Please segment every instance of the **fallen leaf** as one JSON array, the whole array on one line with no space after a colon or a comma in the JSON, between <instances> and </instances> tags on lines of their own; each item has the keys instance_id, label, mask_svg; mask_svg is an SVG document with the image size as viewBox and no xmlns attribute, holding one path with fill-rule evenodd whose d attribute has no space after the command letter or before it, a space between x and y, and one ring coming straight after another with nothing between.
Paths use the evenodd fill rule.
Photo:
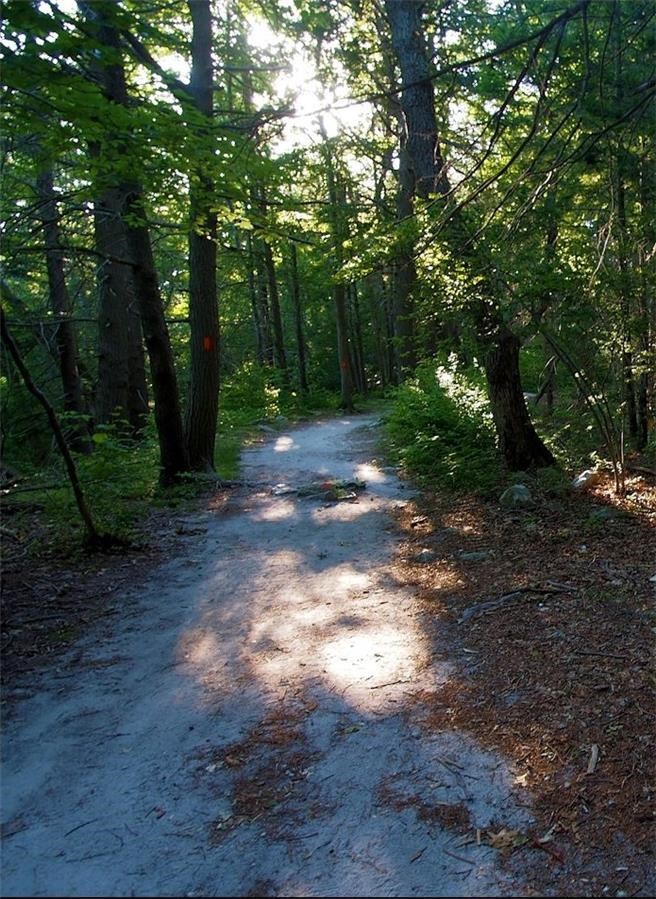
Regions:
<instances>
[{"instance_id":1,"label":"fallen leaf","mask_svg":"<svg viewBox=\"0 0 656 899\"><path fill-rule=\"evenodd\" d=\"M496 833L488 831L486 835L488 844L495 849L502 850L515 848L525 844L529 839L517 830L511 830L503 828Z\"/></svg>"}]
</instances>

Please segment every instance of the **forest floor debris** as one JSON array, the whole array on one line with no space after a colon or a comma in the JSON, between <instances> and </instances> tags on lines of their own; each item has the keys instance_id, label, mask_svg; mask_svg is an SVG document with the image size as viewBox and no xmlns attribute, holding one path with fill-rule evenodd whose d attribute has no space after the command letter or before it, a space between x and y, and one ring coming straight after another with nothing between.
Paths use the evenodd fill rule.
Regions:
<instances>
[{"instance_id":1,"label":"forest floor debris","mask_svg":"<svg viewBox=\"0 0 656 899\"><path fill-rule=\"evenodd\" d=\"M398 566L398 576L417 586L435 628L437 643L462 657L461 675L430 695L415 696L426 709L426 728L459 727L516 762L519 781L534 798L537 826L550 833L549 851L536 864L534 885L546 895L652 895L656 884L656 757L653 750L656 727L656 686L654 662L656 619L653 573L656 550L656 489L650 479L632 478L625 500L615 496L608 476L586 492L547 501L526 512L511 513L496 502L425 494L397 515L408 539ZM474 566L461 564L463 549L492 548L495 556ZM439 558L430 566L416 564L417 546L439 547ZM589 513L602 507L613 513L600 521ZM520 868L525 862L513 854L508 863Z\"/></svg>"}]
</instances>

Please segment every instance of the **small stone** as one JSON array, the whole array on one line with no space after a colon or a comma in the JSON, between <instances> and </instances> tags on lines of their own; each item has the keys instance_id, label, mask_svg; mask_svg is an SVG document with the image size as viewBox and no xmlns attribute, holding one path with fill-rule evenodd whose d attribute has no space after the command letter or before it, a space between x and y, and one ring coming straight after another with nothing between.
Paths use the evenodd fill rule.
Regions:
<instances>
[{"instance_id":1,"label":"small stone","mask_svg":"<svg viewBox=\"0 0 656 899\"><path fill-rule=\"evenodd\" d=\"M438 556L435 552L427 548L424 548L419 552L412 557L413 561L420 564L424 564L432 562L436 560Z\"/></svg>"},{"instance_id":2,"label":"small stone","mask_svg":"<svg viewBox=\"0 0 656 899\"><path fill-rule=\"evenodd\" d=\"M609 506L601 506L593 509L588 516L589 520L593 522L612 520L617 519L619 515L618 511Z\"/></svg>"},{"instance_id":3,"label":"small stone","mask_svg":"<svg viewBox=\"0 0 656 899\"><path fill-rule=\"evenodd\" d=\"M459 554L459 558L463 561L482 561L487 559L494 555L493 550L482 550L480 551L461 551Z\"/></svg>"},{"instance_id":4,"label":"small stone","mask_svg":"<svg viewBox=\"0 0 656 899\"><path fill-rule=\"evenodd\" d=\"M504 491L499 500L502 506L509 508L524 508L534 506L534 501L531 492L524 484L515 484Z\"/></svg>"}]
</instances>

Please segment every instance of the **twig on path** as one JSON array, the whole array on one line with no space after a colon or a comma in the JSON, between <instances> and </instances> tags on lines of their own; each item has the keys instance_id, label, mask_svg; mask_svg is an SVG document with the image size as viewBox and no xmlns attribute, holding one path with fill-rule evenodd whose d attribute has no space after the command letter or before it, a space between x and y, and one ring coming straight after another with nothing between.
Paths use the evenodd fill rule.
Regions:
<instances>
[{"instance_id":1,"label":"twig on path","mask_svg":"<svg viewBox=\"0 0 656 899\"><path fill-rule=\"evenodd\" d=\"M575 654L588 656L603 657L616 659L621 660L627 660L631 657L624 655L595 651L576 649L574 649Z\"/></svg>"},{"instance_id":2,"label":"twig on path","mask_svg":"<svg viewBox=\"0 0 656 899\"><path fill-rule=\"evenodd\" d=\"M401 684L409 683L412 681L409 679L403 679L390 682L371 686L369 689L372 690L386 687Z\"/></svg>"},{"instance_id":3,"label":"twig on path","mask_svg":"<svg viewBox=\"0 0 656 899\"><path fill-rule=\"evenodd\" d=\"M427 846L425 846L415 854L410 860L411 864L415 862L420 859L426 850Z\"/></svg>"},{"instance_id":4,"label":"twig on path","mask_svg":"<svg viewBox=\"0 0 656 899\"><path fill-rule=\"evenodd\" d=\"M486 614L495 611L513 600L518 599L527 594L546 595L552 595L576 592L576 588L565 584L561 585L550 582L546 587L533 586L523 587L497 597L487 599L465 609L458 621L459 625L481 614Z\"/></svg>"},{"instance_id":5,"label":"twig on path","mask_svg":"<svg viewBox=\"0 0 656 899\"><path fill-rule=\"evenodd\" d=\"M96 818L82 823L71 829L64 834L64 838L79 830L101 819Z\"/></svg>"},{"instance_id":6,"label":"twig on path","mask_svg":"<svg viewBox=\"0 0 656 899\"><path fill-rule=\"evenodd\" d=\"M461 861L471 865L475 865L476 863L475 861L462 856L452 852L446 849L443 849L443 852L453 858Z\"/></svg>"}]
</instances>

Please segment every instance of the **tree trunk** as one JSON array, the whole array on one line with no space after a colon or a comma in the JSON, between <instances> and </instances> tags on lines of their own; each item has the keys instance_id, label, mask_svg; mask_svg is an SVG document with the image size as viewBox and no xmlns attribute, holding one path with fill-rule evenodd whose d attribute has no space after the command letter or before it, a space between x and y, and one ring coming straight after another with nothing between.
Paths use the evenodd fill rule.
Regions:
<instances>
[{"instance_id":1,"label":"tree trunk","mask_svg":"<svg viewBox=\"0 0 656 899\"><path fill-rule=\"evenodd\" d=\"M63 390L63 410L82 416L88 414L83 397L82 384L78 366L78 348L75 327L71 320L72 305L66 282L58 210L51 169L42 168L36 179L37 189L41 203L40 215L43 226L49 287L50 307L56 322L55 338ZM88 426L79 420L70 430L71 447L79 452L89 453L91 449Z\"/></svg>"},{"instance_id":2,"label":"tree trunk","mask_svg":"<svg viewBox=\"0 0 656 899\"><path fill-rule=\"evenodd\" d=\"M290 244L291 278L291 295L295 326L298 362L299 385L301 393L308 394L306 355L306 348L303 325L303 316L301 302L301 296L298 269L297 251L293 240Z\"/></svg>"},{"instance_id":3,"label":"tree trunk","mask_svg":"<svg viewBox=\"0 0 656 899\"><path fill-rule=\"evenodd\" d=\"M135 188L126 205L126 211L132 223L127 228L127 237L134 265L133 269L143 330L149 357L155 408L155 418L159 441L161 471L160 480L165 485L173 483L178 475L187 469L188 463L175 366L153 254L149 231L146 225L134 222L145 222L144 200L139 188Z\"/></svg>"},{"instance_id":4,"label":"tree trunk","mask_svg":"<svg viewBox=\"0 0 656 899\"><path fill-rule=\"evenodd\" d=\"M461 255L480 280L481 296L472 309L478 328L478 342L486 357L485 366L491 405L500 448L509 468L528 468L554 464L553 457L534 430L524 401L519 372L519 342L504 324L497 294L499 281L490 275L490 259L482 266L478 249L472 248L464 219L460 213L447 229L446 236L453 253ZM424 199L449 192L449 184L438 140L432 82L421 17L423 4L398 0L384 0L392 37L392 45L398 60L402 81L401 104L406 130L405 149L409 157L408 168L414 187L414 194Z\"/></svg>"},{"instance_id":5,"label":"tree trunk","mask_svg":"<svg viewBox=\"0 0 656 899\"><path fill-rule=\"evenodd\" d=\"M216 234L217 228L217 215L212 210L212 182L201 172L197 172L197 183L192 186L190 205L189 266L190 275L189 283L190 347L191 377L185 427L190 467L195 470L213 471L218 413L219 371L219 324L216 268L217 260ZM191 66L190 92L199 111L207 119L207 125L198 136L201 142L206 143L211 139L213 107L212 18L210 0L189 0L188 5L192 19Z\"/></svg>"},{"instance_id":6,"label":"tree trunk","mask_svg":"<svg viewBox=\"0 0 656 899\"><path fill-rule=\"evenodd\" d=\"M261 242L256 244L254 250L256 297L261 327L263 351L263 359L266 365L274 366L274 343L271 311L269 302L268 281L262 246Z\"/></svg>"},{"instance_id":7,"label":"tree trunk","mask_svg":"<svg viewBox=\"0 0 656 899\"><path fill-rule=\"evenodd\" d=\"M134 269L131 264L128 271L127 316L128 340L128 365L129 381L128 404L128 418L133 436L140 436L146 425L149 412L148 391L144 345L141 321L134 277ZM125 242L126 254L130 258L130 251L126 232ZM125 230L125 225L122 221L122 225Z\"/></svg>"},{"instance_id":8,"label":"tree trunk","mask_svg":"<svg viewBox=\"0 0 656 899\"><path fill-rule=\"evenodd\" d=\"M126 421L134 437L142 432L148 416L148 396L141 325L135 297L131 263L123 217L127 192L123 179L117 178L114 185L100 187L94 210L94 223L96 247L103 262L99 265L99 342L98 385L96 395L97 419L106 424L117 419ZM128 101L124 70L120 57L120 42L118 32L112 23L113 4L103 0L84 0L81 5L101 47L108 52L108 58L93 61L92 66L107 100L127 107ZM90 153L101 161L103 169L118 163L123 147L112 148L111 153L99 142L91 142Z\"/></svg>"},{"instance_id":9,"label":"tree trunk","mask_svg":"<svg viewBox=\"0 0 656 899\"><path fill-rule=\"evenodd\" d=\"M358 287L356 283L351 283L350 288L351 330L353 337L354 363L354 374L358 391L361 395L366 395L368 388L365 364L364 345L361 320Z\"/></svg>"},{"instance_id":10,"label":"tree trunk","mask_svg":"<svg viewBox=\"0 0 656 899\"><path fill-rule=\"evenodd\" d=\"M407 154L407 178L406 191L412 196L426 198L437 193L445 193L448 188L438 139L430 65L424 37L422 18L423 3L400 0L385 0L385 8L391 31L392 46L401 69L402 87L400 103L404 120L405 139L404 149Z\"/></svg>"},{"instance_id":11,"label":"tree trunk","mask_svg":"<svg viewBox=\"0 0 656 899\"><path fill-rule=\"evenodd\" d=\"M346 287L343 283L335 283L333 287L333 299L335 310L337 330L338 359L340 368L341 396L340 406L344 411L352 412L354 408L353 401L353 383L350 362L350 348L348 336L348 321Z\"/></svg>"},{"instance_id":12,"label":"tree trunk","mask_svg":"<svg viewBox=\"0 0 656 899\"><path fill-rule=\"evenodd\" d=\"M272 250L269 244L264 240L263 247L265 268L267 275L268 292L274 340L273 347L274 366L283 373L284 383L288 382L287 363L284 342L284 337L277 280Z\"/></svg>"},{"instance_id":13,"label":"tree trunk","mask_svg":"<svg viewBox=\"0 0 656 899\"><path fill-rule=\"evenodd\" d=\"M500 450L510 470L525 470L553 465L556 461L536 433L530 420L524 398L519 369L519 355L520 343L517 337L506 329L498 338L488 352L485 361L485 367L493 416L498 436Z\"/></svg>"},{"instance_id":14,"label":"tree trunk","mask_svg":"<svg viewBox=\"0 0 656 899\"><path fill-rule=\"evenodd\" d=\"M0 307L0 335L20 374L28 391L34 396L44 409L58 446L61 451L79 512L85 527L88 542L92 544L101 542L101 537L96 528L79 481L76 465L68 447L65 437L53 408L47 398L34 382L24 362L17 345L8 329L3 309Z\"/></svg>"},{"instance_id":15,"label":"tree trunk","mask_svg":"<svg viewBox=\"0 0 656 899\"><path fill-rule=\"evenodd\" d=\"M138 379L145 384L145 367L142 363L143 353L139 354L142 328L148 353L154 398L155 416L160 454L160 479L163 484L171 484L180 473L189 468L183 429L176 372L148 227L146 223L145 202L141 186L136 183L126 184L120 179L121 207L136 299L129 318L131 355L130 376L133 385ZM120 56L120 39L116 29L108 18L112 10L98 3L87 4L88 14L97 18L99 40L115 54L115 60L111 66L103 66L101 70L105 95L113 102L128 108L129 98L124 69Z\"/></svg>"},{"instance_id":16,"label":"tree trunk","mask_svg":"<svg viewBox=\"0 0 656 899\"><path fill-rule=\"evenodd\" d=\"M264 329L260 307L260 300L258 294L258 286L256 280L256 264L253 249L253 243L250 234L247 234L246 240L247 254L247 280L253 319L253 325L256 342L256 354L259 365L264 365L267 361L265 353L265 347L266 343L264 335Z\"/></svg>"},{"instance_id":17,"label":"tree trunk","mask_svg":"<svg viewBox=\"0 0 656 899\"><path fill-rule=\"evenodd\" d=\"M129 419L129 350L127 316L128 288L128 265L111 260L115 258L127 260L127 249L124 231L120 217L120 204L117 198L118 190L110 189L94 204L94 222L95 244L101 260L97 270L99 301L98 380L96 391L96 420L101 423L109 423L117 418L127 423Z\"/></svg>"}]
</instances>

